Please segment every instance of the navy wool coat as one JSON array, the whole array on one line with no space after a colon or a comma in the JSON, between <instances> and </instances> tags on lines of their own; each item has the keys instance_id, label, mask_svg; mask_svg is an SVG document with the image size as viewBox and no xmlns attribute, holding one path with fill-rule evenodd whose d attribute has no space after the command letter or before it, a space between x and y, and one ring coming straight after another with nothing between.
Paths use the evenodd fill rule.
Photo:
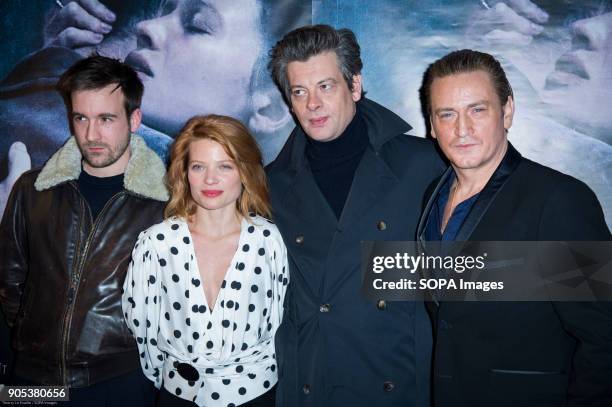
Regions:
<instances>
[{"instance_id":1,"label":"navy wool coat","mask_svg":"<svg viewBox=\"0 0 612 407\"><path fill-rule=\"evenodd\" d=\"M291 278L284 319L276 338L279 379L277 390L277 406L379 406L424 406L428 404L431 339L430 323L422 302L400 302L368 301L361 295L360 240L415 240L417 224L426 188L443 170L443 165L432 141L404 134L412 128L394 113L367 99L358 102L366 124L369 144L357 169L341 216L338 220L318 187L305 157L306 136L299 126L294 130L276 160L267 167L274 217L288 249Z\"/></svg>"}]
</instances>

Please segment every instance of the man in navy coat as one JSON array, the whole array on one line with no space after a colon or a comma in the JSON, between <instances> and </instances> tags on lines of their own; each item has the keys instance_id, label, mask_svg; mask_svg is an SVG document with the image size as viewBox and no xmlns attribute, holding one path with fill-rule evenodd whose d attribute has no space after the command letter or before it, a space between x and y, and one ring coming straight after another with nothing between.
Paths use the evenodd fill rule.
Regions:
<instances>
[{"instance_id":1,"label":"man in navy coat","mask_svg":"<svg viewBox=\"0 0 612 407\"><path fill-rule=\"evenodd\" d=\"M502 67L491 55L470 50L462 50L451 53L432 64L426 74L423 89L431 122L432 133L451 165L439 180L432 184L430 197L419 225L418 235L421 240L490 241L609 241L610 237L600 204L592 191L582 182L524 158L508 141L508 131L512 124L514 109L513 93ZM433 380L434 403L436 407L519 406L547 407L610 406L612 402L612 302L446 302L442 300L431 305L435 329Z\"/></svg>"},{"instance_id":2,"label":"man in navy coat","mask_svg":"<svg viewBox=\"0 0 612 407\"><path fill-rule=\"evenodd\" d=\"M428 405L431 329L423 303L368 301L361 295L360 240L414 240L425 189L442 171L442 163L431 141L406 135L411 127L394 113L362 96L360 48L351 30L319 25L300 28L287 34L271 51L270 70L299 123L290 136L278 157L267 169L275 220L288 248L291 279L284 320L276 339L279 379L277 398L279 406L348 406L407 407Z\"/></svg>"}]
</instances>

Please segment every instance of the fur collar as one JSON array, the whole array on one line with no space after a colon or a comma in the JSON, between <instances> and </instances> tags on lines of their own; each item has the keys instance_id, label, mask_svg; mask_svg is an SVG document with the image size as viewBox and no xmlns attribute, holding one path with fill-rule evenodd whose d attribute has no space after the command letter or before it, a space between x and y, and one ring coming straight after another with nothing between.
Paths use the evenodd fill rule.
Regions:
<instances>
[{"instance_id":1,"label":"fur collar","mask_svg":"<svg viewBox=\"0 0 612 407\"><path fill-rule=\"evenodd\" d=\"M129 191L135 194L159 201L167 201L169 197L168 192L164 184L165 168L164 164L154 151L148 148L144 140L139 136L132 134L130 144L131 156L126 169L124 179L124 187ZM72 136L67 141L47 162L42 169L36 180L35 185L36 190L40 191L54 187L64 182L78 179L82 167L81 162L82 156L74 137Z\"/></svg>"}]
</instances>

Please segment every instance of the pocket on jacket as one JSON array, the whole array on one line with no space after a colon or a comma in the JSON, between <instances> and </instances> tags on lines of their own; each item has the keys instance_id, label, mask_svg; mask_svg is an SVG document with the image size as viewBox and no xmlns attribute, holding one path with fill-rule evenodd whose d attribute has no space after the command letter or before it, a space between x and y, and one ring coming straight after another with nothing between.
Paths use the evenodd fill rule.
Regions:
<instances>
[{"instance_id":1,"label":"pocket on jacket","mask_svg":"<svg viewBox=\"0 0 612 407\"><path fill-rule=\"evenodd\" d=\"M31 311L35 296L33 293L34 290L29 290L24 294L26 295L25 300L21 305L16 318L12 334L12 344L16 351L26 351L30 352L35 351L41 348L44 341L36 340L36 338L44 338L48 335L43 332L40 328L40 321L36 318L30 318Z\"/></svg>"},{"instance_id":2,"label":"pocket on jacket","mask_svg":"<svg viewBox=\"0 0 612 407\"><path fill-rule=\"evenodd\" d=\"M549 407L563 405L566 398L568 385L568 376L564 372L549 370L524 370L502 369L491 369L489 376L488 405L515 407L527 406Z\"/></svg>"},{"instance_id":3,"label":"pocket on jacket","mask_svg":"<svg viewBox=\"0 0 612 407\"><path fill-rule=\"evenodd\" d=\"M19 337L21 329L24 323L27 319L31 305L33 297L32 290L26 290L24 293L24 301L20 305L15 321L13 329L13 339Z\"/></svg>"}]
</instances>

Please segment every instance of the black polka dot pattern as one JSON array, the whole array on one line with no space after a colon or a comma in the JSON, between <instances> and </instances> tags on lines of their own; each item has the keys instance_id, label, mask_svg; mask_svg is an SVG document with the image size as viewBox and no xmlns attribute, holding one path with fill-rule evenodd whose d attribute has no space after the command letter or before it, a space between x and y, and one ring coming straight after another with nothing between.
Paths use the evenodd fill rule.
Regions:
<instances>
[{"instance_id":1,"label":"black polka dot pattern","mask_svg":"<svg viewBox=\"0 0 612 407\"><path fill-rule=\"evenodd\" d=\"M134 251L123 289L122 305L128 327L136 339L144 373L151 380L182 399L192 401L197 405L237 406L256 398L271 388L277 380L273 338L282 318L282 304L289 279L285 247L275 226L262 218L252 216L251 223L243 219L238 247L220 287L214 308L209 309L204 293L207 277L200 275L188 227L183 219L172 218L150 228L140 235ZM183 377L176 371L180 363L185 363L185 357L200 375ZM163 351L157 346L160 341L165 346Z\"/></svg>"}]
</instances>

